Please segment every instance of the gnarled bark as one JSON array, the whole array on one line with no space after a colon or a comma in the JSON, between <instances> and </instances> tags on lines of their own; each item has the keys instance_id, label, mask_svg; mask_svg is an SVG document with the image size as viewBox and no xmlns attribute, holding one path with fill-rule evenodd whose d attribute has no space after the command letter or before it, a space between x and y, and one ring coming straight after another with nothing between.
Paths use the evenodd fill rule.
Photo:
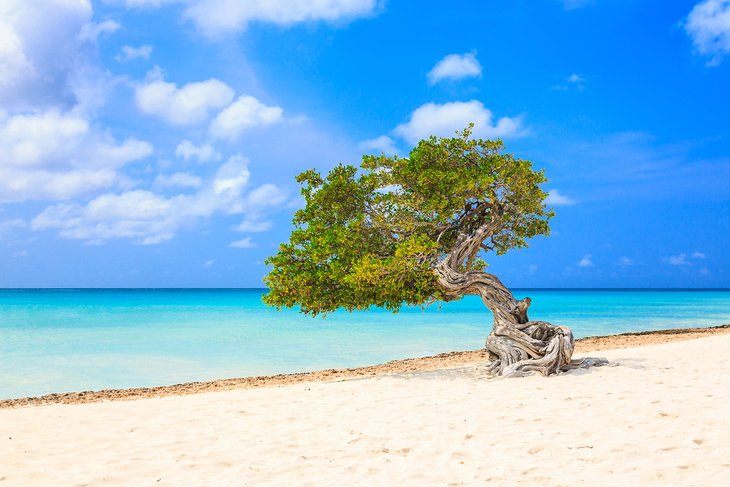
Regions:
<instances>
[{"instance_id":1,"label":"gnarled bark","mask_svg":"<svg viewBox=\"0 0 730 487\"><path fill-rule=\"evenodd\" d=\"M530 321L527 312L531 302L529 297L518 301L496 276L482 271L460 271L461 264L474 253L474 242L481 244L481 235L461 238L455 248L435 269L440 287L444 292L446 300L456 299L464 295L478 295L494 315L494 324L491 332L486 341L486 347L491 360L489 372L506 377L523 376L538 372L544 375L555 374L574 368L583 368L607 364L606 359L588 358L572 360L575 343L572 332L568 327L555 325L542 321Z\"/></svg>"}]
</instances>

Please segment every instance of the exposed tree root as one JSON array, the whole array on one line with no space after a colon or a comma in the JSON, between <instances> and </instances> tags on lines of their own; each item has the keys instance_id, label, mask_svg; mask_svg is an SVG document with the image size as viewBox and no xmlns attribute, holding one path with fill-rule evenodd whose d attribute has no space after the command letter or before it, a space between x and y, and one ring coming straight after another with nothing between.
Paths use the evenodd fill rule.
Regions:
<instances>
[{"instance_id":1,"label":"exposed tree root","mask_svg":"<svg viewBox=\"0 0 730 487\"><path fill-rule=\"evenodd\" d=\"M577 368L585 368L608 364L607 360L598 358L586 358L579 360L572 360L575 342L572 332L568 327L555 325L542 321L529 321L527 313L531 300L527 298L518 301L496 276L480 271L459 272L453 267L454 261L453 256L459 254L455 251L436 268L439 283L446 295L446 299L455 299L463 295L479 295L495 317L492 331L486 341L486 348L491 359L489 370L492 374L504 377L518 377L539 373L546 376Z\"/></svg>"}]
</instances>

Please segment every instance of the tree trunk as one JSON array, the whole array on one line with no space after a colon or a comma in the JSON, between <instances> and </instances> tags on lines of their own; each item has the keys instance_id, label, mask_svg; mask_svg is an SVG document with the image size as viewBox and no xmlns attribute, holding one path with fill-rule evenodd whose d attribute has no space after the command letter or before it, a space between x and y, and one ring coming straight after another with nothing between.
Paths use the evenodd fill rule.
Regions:
<instances>
[{"instance_id":1,"label":"tree trunk","mask_svg":"<svg viewBox=\"0 0 730 487\"><path fill-rule=\"evenodd\" d=\"M536 372L547 375L575 368L583 368L607 364L606 359L586 358L579 360L572 360L575 343L572 332L568 327L555 325L542 321L530 321L527 314L531 301L529 297L518 301L496 276L482 271L470 271L462 272L455 269L453 264L462 260L460 256L452 254L435 268L439 284L444 291L446 300L456 299L464 295L479 295L494 317L494 324L491 332L486 341L486 347L490 357L490 373L506 377L530 375Z\"/></svg>"}]
</instances>

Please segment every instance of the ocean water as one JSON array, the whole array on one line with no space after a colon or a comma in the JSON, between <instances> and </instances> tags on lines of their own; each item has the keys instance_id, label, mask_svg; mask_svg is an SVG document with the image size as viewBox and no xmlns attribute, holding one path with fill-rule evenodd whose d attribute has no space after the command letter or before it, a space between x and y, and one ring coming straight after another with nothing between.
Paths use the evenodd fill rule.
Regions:
<instances>
[{"instance_id":1,"label":"ocean water","mask_svg":"<svg viewBox=\"0 0 730 487\"><path fill-rule=\"evenodd\" d=\"M479 299L471 296L456 302L425 308L408 308L395 315L378 309L357 313L337 312L323 318L308 318L292 310L275 311L261 303L262 289L210 290L123 289L119 290L56 289L52 290L0 290L0 399L58 392L161 385L214 379L362 366L402 358L481 348L491 327L491 316ZM577 337L668 328L703 327L730 323L730 291L584 290L514 290L515 297L532 296L531 318L570 326Z\"/></svg>"}]
</instances>

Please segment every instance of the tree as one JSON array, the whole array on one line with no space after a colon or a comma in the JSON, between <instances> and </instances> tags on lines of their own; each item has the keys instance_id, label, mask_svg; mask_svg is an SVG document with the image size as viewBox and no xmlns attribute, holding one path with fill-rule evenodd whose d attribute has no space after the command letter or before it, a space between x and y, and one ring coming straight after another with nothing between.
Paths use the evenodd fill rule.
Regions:
<instances>
[{"instance_id":1,"label":"tree","mask_svg":"<svg viewBox=\"0 0 730 487\"><path fill-rule=\"evenodd\" d=\"M303 313L315 315L342 308L352 311L377 306L396 312L402 305L425 305L437 301L452 301L467 295L478 295L494 316L493 328L486 341L492 374L516 376L537 372L547 375L571 368L598 364L598 359L571 360L575 342L570 328L528 319L529 297L518 301L496 276L486 272L487 264L479 256L492 253L500 255L514 248L526 247L528 238L549 234L549 221L554 212L545 205L546 192L539 187L547 180L543 171L533 170L531 162L504 152L502 141L470 139L471 126L450 139L433 137L420 141L407 158L364 155L360 169L350 165L337 165L325 178L313 169L296 176L307 205L295 213L290 241L281 245L278 253L266 261L272 268L264 280L270 291L263 297L266 304L279 308L299 306Z\"/></svg>"}]
</instances>

